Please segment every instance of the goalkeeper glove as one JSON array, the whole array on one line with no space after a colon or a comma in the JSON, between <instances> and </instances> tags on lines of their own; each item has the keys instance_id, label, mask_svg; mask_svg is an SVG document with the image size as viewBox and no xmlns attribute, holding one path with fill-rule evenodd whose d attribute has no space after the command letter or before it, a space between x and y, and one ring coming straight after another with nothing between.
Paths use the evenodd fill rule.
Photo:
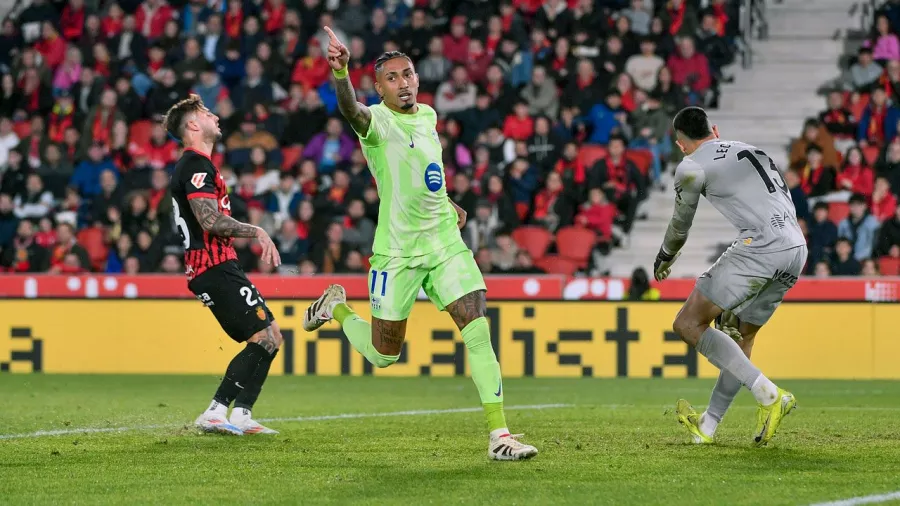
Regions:
<instances>
[{"instance_id":1,"label":"goalkeeper glove","mask_svg":"<svg viewBox=\"0 0 900 506\"><path fill-rule=\"evenodd\" d=\"M654 262L654 276L657 281L665 280L671 274L671 266L680 255L680 251L673 255L667 254L661 247Z\"/></svg>"}]
</instances>

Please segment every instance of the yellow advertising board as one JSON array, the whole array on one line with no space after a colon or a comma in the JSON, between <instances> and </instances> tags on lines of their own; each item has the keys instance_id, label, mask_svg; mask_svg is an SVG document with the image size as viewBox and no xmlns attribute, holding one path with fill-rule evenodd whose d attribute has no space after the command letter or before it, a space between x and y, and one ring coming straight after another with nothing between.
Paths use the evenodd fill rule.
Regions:
<instances>
[{"instance_id":1,"label":"yellow advertising board","mask_svg":"<svg viewBox=\"0 0 900 506\"><path fill-rule=\"evenodd\" d=\"M241 346L228 339L209 311L194 300L60 300L46 301L0 300L0 372L88 373L219 374ZM562 302L503 302L488 305L492 336L505 377L715 377L718 371L671 332L671 323L681 304L670 303ZM900 378L900 304L790 303L783 305L759 335L752 359L768 376L775 378ZM416 303L407 328L407 338L400 361L387 369L374 369L350 346L337 325L332 323L311 334L302 330L302 313L309 301L267 300L286 341L270 373L301 375L451 376L468 374L465 346L451 319L426 302ZM368 306L363 302L354 304L362 317L368 318Z\"/></svg>"}]
</instances>

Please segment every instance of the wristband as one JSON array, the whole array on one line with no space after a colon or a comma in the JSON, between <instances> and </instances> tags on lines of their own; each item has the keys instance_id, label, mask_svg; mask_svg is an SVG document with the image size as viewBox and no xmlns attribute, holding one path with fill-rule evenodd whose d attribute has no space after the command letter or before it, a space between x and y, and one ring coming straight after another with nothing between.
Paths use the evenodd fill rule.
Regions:
<instances>
[{"instance_id":1,"label":"wristband","mask_svg":"<svg viewBox=\"0 0 900 506\"><path fill-rule=\"evenodd\" d=\"M348 75L348 68L345 66L343 69L339 70L332 70L334 76L338 79L342 79L347 77Z\"/></svg>"}]
</instances>

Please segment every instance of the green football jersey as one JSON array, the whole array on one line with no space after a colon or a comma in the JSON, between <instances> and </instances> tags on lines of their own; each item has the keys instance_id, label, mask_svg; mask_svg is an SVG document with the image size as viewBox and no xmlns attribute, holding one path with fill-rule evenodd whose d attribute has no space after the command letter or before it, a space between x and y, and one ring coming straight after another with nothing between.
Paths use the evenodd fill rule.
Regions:
<instances>
[{"instance_id":1,"label":"green football jersey","mask_svg":"<svg viewBox=\"0 0 900 506\"><path fill-rule=\"evenodd\" d=\"M392 111L382 103L370 107L371 121L366 135L359 135L364 156L375 179L380 200L378 224L376 228L373 249L375 254L391 257L411 257L425 255L441 249L458 246L462 241L457 225L457 214L448 200L442 158L442 148L436 130L436 113L429 105L419 104L416 114L403 114Z\"/></svg>"}]
</instances>

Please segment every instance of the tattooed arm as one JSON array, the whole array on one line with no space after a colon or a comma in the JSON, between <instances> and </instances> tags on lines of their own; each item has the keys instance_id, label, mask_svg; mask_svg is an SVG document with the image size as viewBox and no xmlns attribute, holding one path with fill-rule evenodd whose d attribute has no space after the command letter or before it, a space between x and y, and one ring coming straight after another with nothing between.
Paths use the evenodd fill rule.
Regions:
<instances>
[{"instance_id":1,"label":"tattooed arm","mask_svg":"<svg viewBox=\"0 0 900 506\"><path fill-rule=\"evenodd\" d=\"M209 198L194 198L189 201L192 210L197 220L203 229L217 236L226 237L239 237L254 238L258 237L259 232L264 232L258 227L240 222L219 212L217 200Z\"/></svg>"},{"instance_id":2,"label":"tattooed arm","mask_svg":"<svg viewBox=\"0 0 900 506\"><path fill-rule=\"evenodd\" d=\"M356 100L355 91L348 77L339 78L335 77L335 87L337 96L338 106L341 113L348 121L353 128L359 135L364 136L367 134L371 119L371 114L368 108Z\"/></svg>"},{"instance_id":3,"label":"tattooed arm","mask_svg":"<svg viewBox=\"0 0 900 506\"><path fill-rule=\"evenodd\" d=\"M233 237L256 238L262 247L261 258L268 263L272 263L277 267L281 262L279 253L273 241L262 228L241 222L221 213L218 209L218 203L216 199L206 198L194 198L189 201L193 213L201 227L206 231L214 235L222 237Z\"/></svg>"},{"instance_id":4,"label":"tattooed arm","mask_svg":"<svg viewBox=\"0 0 900 506\"><path fill-rule=\"evenodd\" d=\"M349 49L340 41L329 27L323 27L330 38L327 54L329 64L335 74L335 86L339 110L359 135L365 137L368 131L371 120L371 114L368 108L357 101L354 89L347 74L347 67L350 58Z\"/></svg>"}]
</instances>

